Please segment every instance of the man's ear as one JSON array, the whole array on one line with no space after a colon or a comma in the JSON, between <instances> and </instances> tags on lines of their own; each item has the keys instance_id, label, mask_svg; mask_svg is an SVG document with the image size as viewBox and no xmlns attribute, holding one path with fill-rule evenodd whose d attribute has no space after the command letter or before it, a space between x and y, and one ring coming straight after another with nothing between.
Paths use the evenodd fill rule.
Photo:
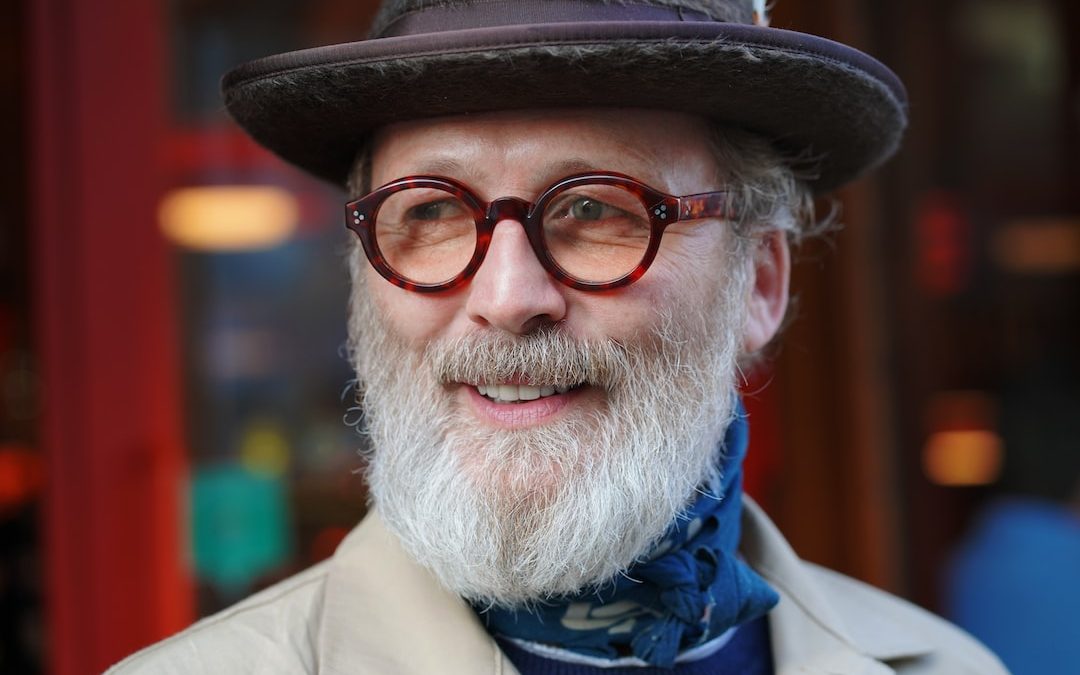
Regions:
<instances>
[{"instance_id":1,"label":"man's ear","mask_svg":"<svg viewBox=\"0 0 1080 675\"><path fill-rule=\"evenodd\" d=\"M772 230L753 238L751 244L752 278L749 290L747 319L743 334L743 354L751 354L761 349L775 336L783 321L787 310L791 261L786 232Z\"/></svg>"}]
</instances>

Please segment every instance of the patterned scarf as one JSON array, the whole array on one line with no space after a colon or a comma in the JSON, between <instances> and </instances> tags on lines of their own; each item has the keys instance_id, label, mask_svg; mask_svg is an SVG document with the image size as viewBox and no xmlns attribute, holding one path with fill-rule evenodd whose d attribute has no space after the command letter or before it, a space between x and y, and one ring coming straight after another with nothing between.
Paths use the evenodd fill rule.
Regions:
<instances>
[{"instance_id":1,"label":"patterned scarf","mask_svg":"<svg viewBox=\"0 0 1080 675\"><path fill-rule=\"evenodd\" d=\"M593 657L612 659L631 654L655 666L672 667L679 652L705 643L733 627L762 616L779 601L776 592L737 556L742 502L742 461L747 450L748 424L740 401L733 421L728 428L719 452L720 490L706 489L671 525L663 538L644 558L609 584L527 609L476 609L489 631L495 635L548 644Z\"/></svg>"}]
</instances>

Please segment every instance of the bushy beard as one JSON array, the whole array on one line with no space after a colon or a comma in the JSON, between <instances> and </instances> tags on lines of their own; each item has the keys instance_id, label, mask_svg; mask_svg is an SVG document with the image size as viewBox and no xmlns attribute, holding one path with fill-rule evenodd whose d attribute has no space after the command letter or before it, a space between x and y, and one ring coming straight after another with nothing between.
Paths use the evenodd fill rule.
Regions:
<instances>
[{"instance_id":1,"label":"bushy beard","mask_svg":"<svg viewBox=\"0 0 1080 675\"><path fill-rule=\"evenodd\" d=\"M519 337L484 328L462 337L412 348L391 332L355 273L350 336L370 438L368 477L372 498L385 522L413 558L432 571L445 587L476 603L511 607L572 593L607 582L648 551L682 509L717 478L717 445L733 413L738 342L744 319L742 284L730 277L710 303L673 301L654 317L652 330L633 341L577 341L556 324ZM450 395L453 382L505 382L515 376L537 384L585 383L604 391L604 403L587 414L571 408L556 421L524 429L507 430L482 425Z\"/></svg>"}]
</instances>

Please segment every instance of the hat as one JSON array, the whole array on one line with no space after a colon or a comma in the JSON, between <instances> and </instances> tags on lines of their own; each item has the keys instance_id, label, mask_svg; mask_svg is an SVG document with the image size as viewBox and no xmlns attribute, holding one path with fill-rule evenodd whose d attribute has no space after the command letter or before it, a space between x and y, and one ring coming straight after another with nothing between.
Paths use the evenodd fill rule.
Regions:
<instances>
[{"instance_id":1,"label":"hat","mask_svg":"<svg viewBox=\"0 0 1080 675\"><path fill-rule=\"evenodd\" d=\"M570 107L619 107L660 109L687 112L767 137L787 156L802 162L812 190L825 193L883 162L895 152L907 122L906 93L898 77L878 61L853 48L820 37L767 27L761 0L385 0L368 39L271 56L241 65L225 75L221 86L228 111L255 140L293 164L339 185L345 182L362 142L378 127L399 121L506 110Z\"/></svg>"}]
</instances>

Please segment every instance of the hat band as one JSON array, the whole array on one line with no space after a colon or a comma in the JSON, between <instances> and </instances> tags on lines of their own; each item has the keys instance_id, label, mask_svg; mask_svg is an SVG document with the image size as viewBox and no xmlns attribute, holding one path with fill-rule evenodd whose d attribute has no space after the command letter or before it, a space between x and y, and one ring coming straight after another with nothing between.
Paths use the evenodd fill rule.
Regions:
<instances>
[{"instance_id":1,"label":"hat band","mask_svg":"<svg viewBox=\"0 0 1080 675\"><path fill-rule=\"evenodd\" d=\"M524 2L520 0L492 0L463 4L430 6L404 13L385 27L376 37L381 38L481 28L538 24L580 22L605 22L666 21L713 22L718 21L705 13L688 9L641 3L626 3L610 4L593 0L547 0L540 2Z\"/></svg>"}]
</instances>

